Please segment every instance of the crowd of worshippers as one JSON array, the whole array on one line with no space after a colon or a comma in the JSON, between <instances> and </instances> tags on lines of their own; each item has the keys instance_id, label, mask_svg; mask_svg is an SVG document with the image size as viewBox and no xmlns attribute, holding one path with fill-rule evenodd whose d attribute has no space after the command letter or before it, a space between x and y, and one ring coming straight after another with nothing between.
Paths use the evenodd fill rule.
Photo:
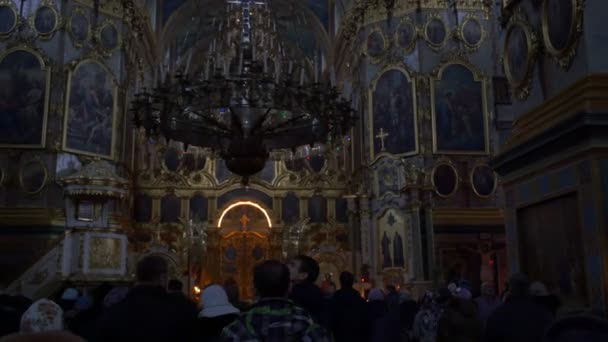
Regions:
<instances>
[{"instance_id":1,"label":"crowd of worshippers","mask_svg":"<svg viewBox=\"0 0 608 342\"><path fill-rule=\"evenodd\" d=\"M203 289L198 306L183 293L182 284L177 280L168 281L168 265L162 257L148 255L137 264L135 284L131 287L114 287L104 283L86 296L72 286L59 291L57 298L41 299L34 302L22 296L0 295L0 341L255 341L282 342L299 341L372 342L497 341L584 342L608 341L608 323L601 318L589 315L579 315L556 319L559 303L558 297L550 296L542 283L530 283L524 275L512 275L505 292L497 297L492 284L483 283L480 297L473 299L467 283L451 284L435 293L427 291L417 302L405 291L389 285L386 289L372 288L363 295L353 287L355 281L353 273L343 271L339 277L339 289L328 279L319 288L315 283L319 275L319 264L309 256L297 256L284 263L274 260L265 261L255 266L252 275L257 299L252 304L239 301L239 289L235 281L229 281L222 285L210 285Z\"/></svg>"}]
</instances>

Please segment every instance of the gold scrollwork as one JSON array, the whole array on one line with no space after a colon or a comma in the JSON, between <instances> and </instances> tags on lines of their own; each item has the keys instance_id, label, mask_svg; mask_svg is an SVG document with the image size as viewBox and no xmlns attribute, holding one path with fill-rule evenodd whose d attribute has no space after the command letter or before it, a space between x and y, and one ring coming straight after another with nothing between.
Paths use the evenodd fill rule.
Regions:
<instances>
[{"instance_id":1,"label":"gold scrollwork","mask_svg":"<svg viewBox=\"0 0 608 342\"><path fill-rule=\"evenodd\" d=\"M370 59L373 64L377 64L381 62L383 56L384 56L388 46L387 38L385 36L382 29L377 26L371 30L366 37L364 44L364 52ZM382 47L380 51L375 55L370 54L369 47L369 42L371 36L377 34L382 40Z\"/></svg>"},{"instance_id":2,"label":"gold scrollwork","mask_svg":"<svg viewBox=\"0 0 608 342\"><path fill-rule=\"evenodd\" d=\"M487 35L487 33L480 19L474 15L468 14L463 18L462 23L458 29L457 34L458 38L465 44L466 49L470 52L474 52L480 48L484 41ZM470 24L476 25L479 29L479 38L476 42L474 41L469 41L467 37L466 30L467 25L472 25Z\"/></svg>"},{"instance_id":3,"label":"gold scrollwork","mask_svg":"<svg viewBox=\"0 0 608 342\"><path fill-rule=\"evenodd\" d=\"M469 177L469 182L471 186L471 188L475 194L476 195L481 198L488 198L492 197L495 193L497 189L498 185L498 179L497 174L493 171L492 170L493 178L493 186L492 191L488 194L484 195L479 192L475 185L474 178L474 174L477 169L481 167L488 167L489 169L489 165L483 162L477 162L473 167L470 172Z\"/></svg>"},{"instance_id":4,"label":"gold scrollwork","mask_svg":"<svg viewBox=\"0 0 608 342\"><path fill-rule=\"evenodd\" d=\"M89 262L89 268L93 270L98 270L111 269L115 270L120 268L122 256L121 244L121 239L116 238L96 237L91 237L89 245L90 247L89 253L90 257Z\"/></svg>"},{"instance_id":5,"label":"gold scrollwork","mask_svg":"<svg viewBox=\"0 0 608 342\"><path fill-rule=\"evenodd\" d=\"M37 194L43 190L46 185L48 181L48 170L46 164L37 156L32 159L22 164L19 171L19 183L22 190L26 193L32 195ZM36 177L41 176L41 179Z\"/></svg>"},{"instance_id":6,"label":"gold scrollwork","mask_svg":"<svg viewBox=\"0 0 608 342\"><path fill-rule=\"evenodd\" d=\"M33 15L30 16L29 21L30 25L37 33L38 38L42 40L48 40L52 38L55 32L59 30L62 24L62 19L59 13L53 0L42 0ZM44 15L47 16L50 14L52 14L54 22L52 27L48 27L48 30L44 31L40 31L39 23L46 24L44 21L40 22L39 21L39 17ZM51 18L42 18L41 20L48 20Z\"/></svg>"},{"instance_id":7,"label":"gold scrollwork","mask_svg":"<svg viewBox=\"0 0 608 342\"><path fill-rule=\"evenodd\" d=\"M452 34L448 26L444 20L439 13L431 13L428 17L423 30L424 30L423 34L425 39L427 43L431 49L437 52L441 50ZM433 38L429 32L431 24L438 21L443 27L444 32L444 36L440 42L436 41L433 41Z\"/></svg>"},{"instance_id":8,"label":"gold scrollwork","mask_svg":"<svg viewBox=\"0 0 608 342\"><path fill-rule=\"evenodd\" d=\"M86 10L81 7L74 7L71 15L67 25L68 32L73 42L74 46L79 48L84 46L87 41L91 38L91 29L89 21ZM75 18L79 17L79 16L85 20L87 25L86 28L86 34L84 39L81 39L75 31L74 22Z\"/></svg>"},{"instance_id":9,"label":"gold scrollwork","mask_svg":"<svg viewBox=\"0 0 608 342\"><path fill-rule=\"evenodd\" d=\"M4 9L9 11L12 12L13 16L13 23L9 28L5 30L0 32L0 39L4 39L8 37L17 27L19 23L19 17L16 6L14 2L10 0L0 0L0 9ZM5 16L3 20L7 19Z\"/></svg>"},{"instance_id":10,"label":"gold scrollwork","mask_svg":"<svg viewBox=\"0 0 608 342\"><path fill-rule=\"evenodd\" d=\"M418 124L417 97L417 82L412 72L408 71L402 63L394 63L387 66L379 72L376 77L371 83L367 100L368 104L368 133L370 141L370 165L372 165L379 159L384 156L387 156L397 160L401 157L411 156L419 153ZM376 133L373 122L374 118L374 110L373 95L376 89L377 84L385 73L392 70L396 70L402 72L410 83L412 90L413 122L415 137L415 146L414 151L393 155L386 152L382 152L375 156L374 144L376 137Z\"/></svg>"},{"instance_id":11,"label":"gold scrollwork","mask_svg":"<svg viewBox=\"0 0 608 342\"><path fill-rule=\"evenodd\" d=\"M570 0L572 11L573 11L570 23L563 23L564 25L568 24L569 30L565 45L561 48L556 48L551 40L549 29L549 20L559 20L559 18L550 18L548 8L550 1L548 0L544 0L542 6L542 12L541 16L542 24L543 41L547 52L552 56L562 69L567 70L570 66L572 61L576 55L577 47L580 35L583 29L583 20L584 0Z\"/></svg>"},{"instance_id":12,"label":"gold scrollwork","mask_svg":"<svg viewBox=\"0 0 608 342\"><path fill-rule=\"evenodd\" d=\"M118 29L115 24L112 20L106 19L97 29L95 33L96 42L100 47L101 51L106 55L110 55L116 51L120 50L122 47L122 38ZM116 41L114 46L104 46L104 40L105 38L103 32L107 30L114 30L115 34Z\"/></svg>"},{"instance_id":13,"label":"gold scrollwork","mask_svg":"<svg viewBox=\"0 0 608 342\"><path fill-rule=\"evenodd\" d=\"M447 158L439 158L437 162L433 168L430 174L430 180L433 187L437 195L443 198L448 198L454 195L458 190L460 186L460 177L456 168L451 160ZM438 188L435 180L435 176L438 168L442 166L447 166L453 171L455 183L452 191L446 194L440 192Z\"/></svg>"},{"instance_id":14,"label":"gold scrollwork","mask_svg":"<svg viewBox=\"0 0 608 342\"><path fill-rule=\"evenodd\" d=\"M0 65L7 56L16 51L26 51L34 56L38 59L42 71L46 71L45 87L44 109L42 123L40 144L31 144L33 145L25 144L16 145L8 144L0 144L0 148L4 147L29 149L36 148L44 148L46 144L47 128L51 87L51 78L52 70L51 63L47 57L37 48L33 48L28 45L18 45L4 51L0 56Z\"/></svg>"},{"instance_id":15,"label":"gold scrollwork","mask_svg":"<svg viewBox=\"0 0 608 342\"><path fill-rule=\"evenodd\" d=\"M405 54L411 53L415 47L418 37L418 30L412 19L408 16L402 18L394 34L395 45L405 50ZM401 34L405 28L409 26L409 30L412 34L411 41L405 44L401 44L402 42L401 38Z\"/></svg>"},{"instance_id":16,"label":"gold scrollwork","mask_svg":"<svg viewBox=\"0 0 608 342\"><path fill-rule=\"evenodd\" d=\"M431 101L431 108L433 153L450 154L485 155L490 153L489 133L489 126L490 114L488 110L487 91L488 93L488 81L486 76L465 58L459 55L449 55L439 67L434 72L435 76L431 77L430 87ZM481 95L483 117L484 151L451 151L439 150L437 142L437 111L435 98L437 96L435 88L435 83L441 81L444 70L451 65L461 65L468 69L473 75L474 82L479 82L481 87Z\"/></svg>"},{"instance_id":17,"label":"gold scrollwork","mask_svg":"<svg viewBox=\"0 0 608 342\"><path fill-rule=\"evenodd\" d=\"M522 11L517 11L510 19L507 27L507 31L503 51L503 65L505 74L515 93L517 98L522 101L526 99L530 94L532 86L532 76L535 62L538 55L539 43L537 34L528 24L525 16ZM516 29L521 29L525 36L527 53L523 75L518 80L514 74L514 70L511 70L511 63L509 51L509 44Z\"/></svg>"}]
</instances>

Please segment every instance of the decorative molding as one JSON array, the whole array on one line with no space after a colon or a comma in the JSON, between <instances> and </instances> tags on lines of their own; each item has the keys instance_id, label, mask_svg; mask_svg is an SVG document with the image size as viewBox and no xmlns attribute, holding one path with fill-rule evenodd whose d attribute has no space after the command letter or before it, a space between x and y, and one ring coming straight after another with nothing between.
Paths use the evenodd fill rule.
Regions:
<instances>
[{"instance_id":1,"label":"decorative molding","mask_svg":"<svg viewBox=\"0 0 608 342\"><path fill-rule=\"evenodd\" d=\"M533 72L539 52L539 40L538 35L529 24L525 15L522 10L518 10L509 20L506 31L506 36L503 49L503 66L505 74L517 98L521 101L525 100L531 94L532 84ZM510 70L510 63L508 49L510 38L516 28L519 28L525 33L528 53L526 60L526 69L522 79L515 79L512 70Z\"/></svg>"},{"instance_id":2,"label":"decorative molding","mask_svg":"<svg viewBox=\"0 0 608 342\"><path fill-rule=\"evenodd\" d=\"M504 225L505 221L504 212L498 208L455 208L435 207L432 211L432 219L434 225L445 225L449 226L464 225Z\"/></svg>"},{"instance_id":3,"label":"decorative molding","mask_svg":"<svg viewBox=\"0 0 608 342\"><path fill-rule=\"evenodd\" d=\"M548 0L543 0L541 16L543 40L545 48L548 54L551 55L561 68L565 70L568 70L577 52L577 48L581 34L583 30L583 18L584 14L585 0L570 0L574 13L572 13L572 20L570 24L571 27L565 48L559 49L555 48L550 40L549 29L548 25L549 21L547 7L550 1Z\"/></svg>"}]
</instances>

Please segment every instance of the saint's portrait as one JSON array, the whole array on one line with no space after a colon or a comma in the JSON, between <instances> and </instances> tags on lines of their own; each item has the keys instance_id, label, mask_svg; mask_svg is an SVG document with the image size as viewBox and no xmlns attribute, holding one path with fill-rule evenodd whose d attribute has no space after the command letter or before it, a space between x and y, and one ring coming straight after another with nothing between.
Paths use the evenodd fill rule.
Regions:
<instances>
[{"instance_id":1,"label":"saint's portrait","mask_svg":"<svg viewBox=\"0 0 608 342\"><path fill-rule=\"evenodd\" d=\"M573 0L545 0L544 6L544 16L547 33L550 46L558 51L562 51L568 47L574 26L574 7Z\"/></svg>"},{"instance_id":2,"label":"saint's portrait","mask_svg":"<svg viewBox=\"0 0 608 342\"><path fill-rule=\"evenodd\" d=\"M383 51L385 47L385 41L384 37L381 33L376 31L373 31L367 36L366 47L367 54L371 57L376 57L380 56Z\"/></svg>"},{"instance_id":3,"label":"saint's portrait","mask_svg":"<svg viewBox=\"0 0 608 342\"><path fill-rule=\"evenodd\" d=\"M379 233L379 256L381 269L392 268L406 268L406 234L409 230L409 226L405 218L400 215L395 209L390 209L378 220Z\"/></svg>"},{"instance_id":4,"label":"saint's portrait","mask_svg":"<svg viewBox=\"0 0 608 342\"><path fill-rule=\"evenodd\" d=\"M294 192L289 192L282 200L282 204L281 208L282 212L282 220L287 223L294 223L299 219L300 215L300 201Z\"/></svg>"},{"instance_id":5,"label":"saint's portrait","mask_svg":"<svg viewBox=\"0 0 608 342\"><path fill-rule=\"evenodd\" d=\"M432 18L427 24L425 29L425 33L428 41L431 45L439 46L443 44L447 37L447 31L446 27L444 23L441 19L437 18Z\"/></svg>"},{"instance_id":6,"label":"saint's portrait","mask_svg":"<svg viewBox=\"0 0 608 342\"><path fill-rule=\"evenodd\" d=\"M485 117L482 82L475 80L473 72L461 64L451 64L443 69L440 75L440 79L434 82L434 99L433 107L434 111L435 147L436 152L442 151L451 153L466 152L484 153L486 149L486 142Z\"/></svg>"},{"instance_id":7,"label":"saint's portrait","mask_svg":"<svg viewBox=\"0 0 608 342\"><path fill-rule=\"evenodd\" d=\"M7 34L12 31L15 27L17 18L15 10L11 7L7 5L2 5L4 6L0 6L0 34Z\"/></svg>"},{"instance_id":8,"label":"saint's portrait","mask_svg":"<svg viewBox=\"0 0 608 342\"><path fill-rule=\"evenodd\" d=\"M89 38L90 32L89 21L87 17L83 12L79 11L74 11L70 19L69 25L69 29L73 39L79 43L85 42Z\"/></svg>"},{"instance_id":9,"label":"saint's portrait","mask_svg":"<svg viewBox=\"0 0 608 342\"><path fill-rule=\"evenodd\" d=\"M494 192L496 188L496 176L493 170L487 165L479 165L473 169L471 176L471 180L472 186L476 194L481 197L486 197L491 196Z\"/></svg>"},{"instance_id":10,"label":"saint's portrait","mask_svg":"<svg viewBox=\"0 0 608 342\"><path fill-rule=\"evenodd\" d=\"M416 35L416 29L414 25L410 22L403 22L397 30L397 43L399 47L407 49L411 47L415 43Z\"/></svg>"},{"instance_id":11,"label":"saint's portrait","mask_svg":"<svg viewBox=\"0 0 608 342\"><path fill-rule=\"evenodd\" d=\"M475 46L481 42L482 36L482 28L480 22L476 19L470 18L463 23L462 30L462 37L466 44L470 46Z\"/></svg>"},{"instance_id":12,"label":"saint's portrait","mask_svg":"<svg viewBox=\"0 0 608 342\"><path fill-rule=\"evenodd\" d=\"M43 6L38 8L35 15L34 22L34 26L37 31L42 34L49 34L53 32L56 28L58 22L57 13L53 8L47 6Z\"/></svg>"},{"instance_id":13,"label":"saint's portrait","mask_svg":"<svg viewBox=\"0 0 608 342\"><path fill-rule=\"evenodd\" d=\"M413 84L403 71L396 69L389 69L380 76L372 90L372 124L370 128L370 137L373 141L372 145L372 157L384 152L396 155L403 155L417 152L415 108L415 102L413 92Z\"/></svg>"},{"instance_id":14,"label":"saint's portrait","mask_svg":"<svg viewBox=\"0 0 608 342\"><path fill-rule=\"evenodd\" d=\"M383 161L379 166L375 173L377 180L377 196L381 197L388 193L391 193L395 195L399 194L401 185L399 172L400 168L396 165L387 161Z\"/></svg>"},{"instance_id":15,"label":"saint's portrait","mask_svg":"<svg viewBox=\"0 0 608 342\"><path fill-rule=\"evenodd\" d=\"M49 74L39 57L26 50L12 50L0 60L0 145L17 145L25 147L42 147L44 143L47 97L47 85Z\"/></svg>"},{"instance_id":16,"label":"saint's portrait","mask_svg":"<svg viewBox=\"0 0 608 342\"><path fill-rule=\"evenodd\" d=\"M99 63L92 61L85 61L77 66L75 70L71 73L68 92L68 101L64 139L64 148L90 155L97 155L109 158L113 157L112 149L114 140L113 131L115 103L116 99L114 80L107 70Z\"/></svg>"},{"instance_id":17,"label":"saint's portrait","mask_svg":"<svg viewBox=\"0 0 608 342\"><path fill-rule=\"evenodd\" d=\"M117 29L112 23L108 22L102 28L100 32L100 42L99 42L104 50L111 51L117 48L119 44L119 34Z\"/></svg>"},{"instance_id":18,"label":"saint's portrait","mask_svg":"<svg viewBox=\"0 0 608 342\"><path fill-rule=\"evenodd\" d=\"M529 67L529 47L528 36L524 27L519 24L515 24L509 29L507 33L505 53L506 55L505 61L507 64L505 69L509 76L512 83L516 85L523 83L527 76Z\"/></svg>"},{"instance_id":19,"label":"saint's portrait","mask_svg":"<svg viewBox=\"0 0 608 342\"><path fill-rule=\"evenodd\" d=\"M457 171L449 164L438 164L434 169L432 173L432 183L434 187L437 194L443 197L447 197L450 196L456 192L459 183Z\"/></svg>"},{"instance_id":20,"label":"saint's portrait","mask_svg":"<svg viewBox=\"0 0 608 342\"><path fill-rule=\"evenodd\" d=\"M310 222L317 223L323 223L327 222L327 201L325 197L321 195L313 195L308 201L308 214L310 218Z\"/></svg>"}]
</instances>

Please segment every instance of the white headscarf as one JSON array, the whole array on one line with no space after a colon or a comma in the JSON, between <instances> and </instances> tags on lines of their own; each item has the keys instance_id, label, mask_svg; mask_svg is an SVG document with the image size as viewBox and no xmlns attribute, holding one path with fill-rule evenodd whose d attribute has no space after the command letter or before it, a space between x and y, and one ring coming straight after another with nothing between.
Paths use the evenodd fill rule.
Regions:
<instances>
[{"instance_id":1,"label":"white headscarf","mask_svg":"<svg viewBox=\"0 0 608 342\"><path fill-rule=\"evenodd\" d=\"M220 285L211 285L203 290L201 297L201 304L203 308L199 314L199 317L207 317L211 318L231 314L238 314L240 311L229 302L225 291Z\"/></svg>"},{"instance_id":2,"label":"white headscarf","mask_svg":"<svg viewBox=\"0 0 608 342\"><path fill-rule=\"evenodd\" d=\"M45 299L41 299L32 304L21 317L20 328L20 333L30 333L63 330L63 312L60 306L52 301Z\"/></svg>"}]
</instances>

